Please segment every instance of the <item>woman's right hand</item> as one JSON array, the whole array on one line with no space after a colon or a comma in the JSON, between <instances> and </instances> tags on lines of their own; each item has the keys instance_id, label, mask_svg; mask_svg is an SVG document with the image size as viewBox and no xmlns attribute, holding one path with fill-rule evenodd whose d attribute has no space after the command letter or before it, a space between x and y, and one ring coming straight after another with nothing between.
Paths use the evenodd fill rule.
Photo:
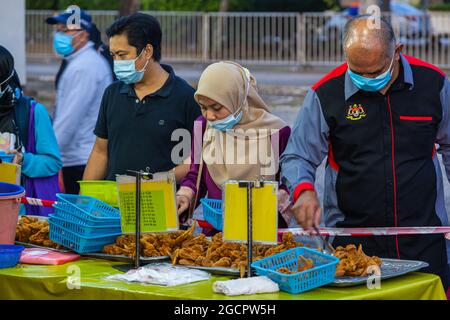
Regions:
<instances>
[{"instance_id":1,"label":"woman's right hand","mask_svg":"<svg viewBox=\"0 0 450 320\"><path fill-rule=\"evenodd\" d=\"M177 193L176 196L176 202L178 215L184 214L183 213L187 210L188 210L195 194L193 190L187 187L181 187Z\"/></svg>"},{"instance_id":2,"label":"woman's right hand","mask_svg":"<svg viewBox=\"0 0 450 320\"><path fill-rule=\"evenodd\" d=\"M180 215L190 208L190 201L187 196L181 195L177 195L176 198L177 209L178 215Z\"/></svg>"}]
</instances>

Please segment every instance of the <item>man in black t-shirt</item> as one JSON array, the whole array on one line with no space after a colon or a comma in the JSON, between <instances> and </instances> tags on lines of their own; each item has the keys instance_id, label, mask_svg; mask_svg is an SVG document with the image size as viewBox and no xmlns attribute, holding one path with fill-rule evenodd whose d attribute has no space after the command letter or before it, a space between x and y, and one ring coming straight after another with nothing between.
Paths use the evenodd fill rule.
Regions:
<instances>
[{"instance_id":1,"label":"man in black t-shirt","mask_svg":"<svg viewBox=\"0 0 450 320\"><path fill-rule=\"evenodd\" d=\"M90 157L83 180L115 180L116 174L126 174L126 170L145 170L149 168L152 173L174 170L178 182L184 177L189 169L189 165L175 162L172 156L173 149L179 143L173 135L175 130L182 129L192 134L195 119L201 115L200 110L194 99L194 89L176 75L170 66L160 64L161 54L161 31L159 23L154 17L140 13L118 19L107 31L110 42L110 51L114 61L114 71L119 80L105 90L95 131L97 140ZM190 154L183 154L182 158L187 159Z\"/></svg>"}]
</instances>

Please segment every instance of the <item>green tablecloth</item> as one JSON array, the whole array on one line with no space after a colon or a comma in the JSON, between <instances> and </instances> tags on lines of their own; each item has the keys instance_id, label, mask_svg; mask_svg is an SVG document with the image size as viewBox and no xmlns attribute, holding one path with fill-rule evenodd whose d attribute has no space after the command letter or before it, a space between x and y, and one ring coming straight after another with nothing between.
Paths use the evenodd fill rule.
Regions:
<instances>
[{"instance_id":1,"label":"green tablecloth","mask_svg":"<svg viewBox=\"0 0 450 320\"><path fill-rule=\"evenodd\" d=\"M241 299L249 300L266 299L272 300L331 299L422 299L446 300L445 293L440 278L434 275L419 273L413 273L393 279L382 281L380 289L369 289L365 286L345 288L323 287L301 294L294 295L282 292L274 294L266 294L229 297L212 292L212 285L215 281L228 279L227 277L215 276L209 280L175 287L166 287L149 285L133 284L103 280L107 276L119 272L112 267L121 263L101 260L83 259L76 262L60 266L44 266L22 265L9 269L0 269L0 299L82 299L109 299L113 300L136 299L172 299L200 299L204 300ZM75 275L80 270L80 289L70 289L67 282L69 275Z\"/></svg>"}]
</instances>

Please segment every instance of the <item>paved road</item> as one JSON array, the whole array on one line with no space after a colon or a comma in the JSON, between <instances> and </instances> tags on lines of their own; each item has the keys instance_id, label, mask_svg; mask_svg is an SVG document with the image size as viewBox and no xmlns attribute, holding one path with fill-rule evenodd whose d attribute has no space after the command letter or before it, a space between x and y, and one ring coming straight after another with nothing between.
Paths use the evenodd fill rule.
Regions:
<instances>
[{"instance_id":1,"label":"paved road","mask_svg":"<svg viewBox=\"0 0 450 320\"><path fill-rule=\"evenodd\" d=\"M323 75L323 73L307 72L293 71L295 70L279 71L272 72L270 71L266 71L256 68L251 70L260 84L283 86L292 86L299 87L308 86L319 80ZM27 65L27 74L29 78L34 78L46 80L54 77L58 70L58 63L49 64L35 63L31 63ZM197 82L204 67L201 65L194 64L190 65L182 64L183 65L174 64L175 72L181 77L190 82Z\"/></svg>"}]
</instances>

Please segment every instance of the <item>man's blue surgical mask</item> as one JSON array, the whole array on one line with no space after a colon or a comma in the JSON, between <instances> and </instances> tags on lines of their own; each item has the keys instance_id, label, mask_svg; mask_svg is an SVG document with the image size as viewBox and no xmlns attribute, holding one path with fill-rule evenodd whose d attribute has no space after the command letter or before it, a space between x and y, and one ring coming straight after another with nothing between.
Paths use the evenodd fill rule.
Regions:
<instances>
[{"instance_id":1,"label":"man's blue surgical mask","mask_svg":"<svg viewBox=\"0 0 450 320\"><path fill-rule=\"evenodd\" d=\"M144 51L144 49L139 56L134 60L122 60L114 61L114 72L119 80L127 84L134 84L139 82L143 79L149 60L148 60L143 69L139 70L140 71L136 70L136 62L140 57Z\"/></svg>"},{"instance_id":2,"label":"man's blue surgical mask","mask_svg":"<svg viewBox=\"0 0 450 320\"><path fill-rule=\"evenodd\" d=\"M53 45L55 50L58 55L66 57L67 56L71 55L75 50L75 49L72 44L73 39L77 35L68 35L62 32L57 32L54 34L54 38Z\"/></svg>"},{"instance_id":3,"label":"man's blue surgical mask","mask_svg":"<svg viewBox=\"0 0 450 320\"><path fill-rule=\"evenodd\" d=\"M354 73L349 67L347 71L351 79L356 86L360 89L364 91L371 92L375 92L380 90L384 88L389 82L392 78L393 71L392 66L394 61L394 57L387 71L380 75L374 78L370 78L364 77L355 73Z\"/></svg>"}]
</instances>

